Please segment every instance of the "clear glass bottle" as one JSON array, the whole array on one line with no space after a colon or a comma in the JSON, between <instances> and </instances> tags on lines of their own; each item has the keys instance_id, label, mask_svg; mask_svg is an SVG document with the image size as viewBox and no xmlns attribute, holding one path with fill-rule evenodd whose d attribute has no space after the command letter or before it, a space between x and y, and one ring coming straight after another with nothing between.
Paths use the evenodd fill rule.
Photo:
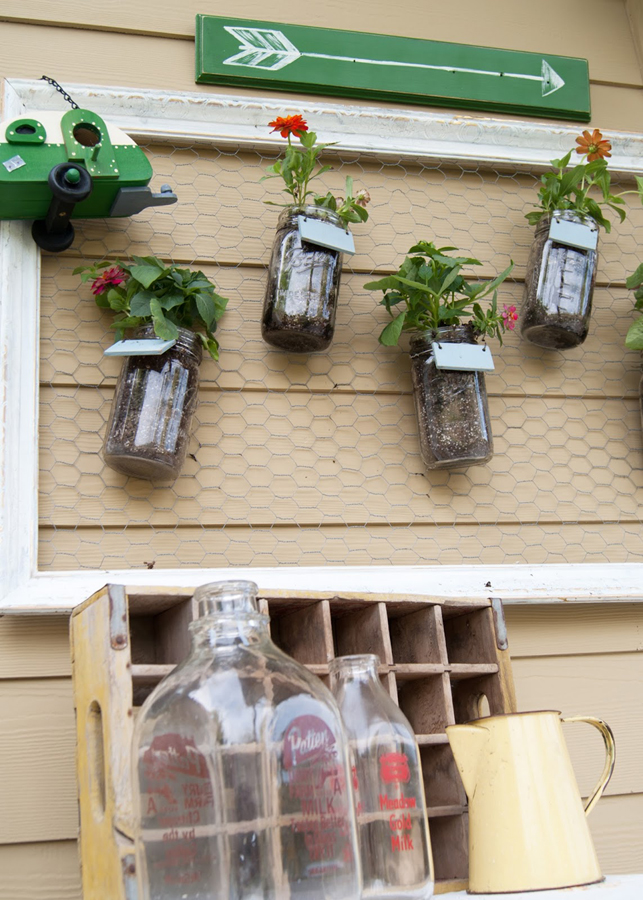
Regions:
<instances>
[{"instance_id":1,"label":"clear glass bottle","mask_svg":"<svg viewBox=\"0 0 643 900\"><path fill-rule=\"evenodd\" d=\"M269 618L257 612L255 583L242 581L206 584L195 591L199 617L191 626L192 652L150 695L141 709L133 739L133 775L139 900L360 900L361 879L346 741L337 704L323 682L281 651L269 638Z\"/></svg>"},{"instance_id":2,"label":"clear glass bottle","mask_svg":"<svg viewBox=\"0 0 643 900\"><path fill-rule=\"evenodd\" d=\"M520 327L522 335L533 344L549 349L563 350L575 347L583 343L588 334L598 257L597 251L577 248L553 241L549 236L549 232L552 216L563 222L582 223L599 228L590 216L583 216L571 210L557 210L550 216L543 216L537 226L527 266L522 307L520 315Z\"/></svg>"},{"instance_id":3,"label":"clear glass bottle","mask_svg":"<svg viewBox=\"0 0 643 900\"><path fill-rule=\"evenodd\" d=\"M493 457L493 442L484 373L436 369L431 345L433 341L457 343L476 343L472 329L467 325L441 327L434 331L412 333L410 347L412 385L417 419L421 458L428 469L455 468L484 464Z\"/></svg>"},{"instance_id":4,"label":"clear glass bottle","mask_svg":"<svg viewBox=\"0 0 643 900\"><path fill-rule=\"evenodd\" d=\"M115 391L103 449L103 457L106 465L120 473L145 479L161 484L171 484L179 475L185 459L190 435L192 418L198 400L199 368L202 357L202 344L197 335L189 329L180 329L176 344L161 355L125 357ZM136 339L156 339L153 325L138 328L133 335Z\"/></svg>"},{"instance_id":5,"label":"clear glass bottle","mask_svg":"<svg viewBox=\"0 0 643 900\"><path fill-rule=\"evenodd\" d=\"M280 215L269 267L262 317L262 337L271 345L290 352L303 353L322 351L329 346L333 338L342 266L342 252L301 241L298 229L298 215L341 226L340 219L333 211L311 205L287 208Z\"/></svg>"},{"instance_id":6,"label":"clear glass bottle","mask_svg":"<svg viewBox=\"0 0 643 900\"><path fill-rule=\"evenodd\" d=\"M350 747L364 887L362 897L366 900L425 900L433 895L434 875L419 749L410 723L382 686L378 676L379 659L375 654L336 657L330 664L331 688L340 708Z\"/></svg>"}]
</instances>

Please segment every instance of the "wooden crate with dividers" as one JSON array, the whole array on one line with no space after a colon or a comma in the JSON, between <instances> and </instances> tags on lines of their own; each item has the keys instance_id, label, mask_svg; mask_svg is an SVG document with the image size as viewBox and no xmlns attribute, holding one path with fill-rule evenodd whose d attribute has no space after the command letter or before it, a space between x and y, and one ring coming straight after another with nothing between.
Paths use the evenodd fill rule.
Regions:
<instances>
[{"instance_id":1,"label":"wooden crate with dividers","mask_svg":"<svg viewBox=\"0 0 643 900\"><path fill-rule=\"evenodd\" d=\"M388 691L410 721L420 746L438 893L466 887L468 854L466 798L445 732L446 725L472 720L488 709L492 714L516 711L514 689L501 604L492 600L448 599L421 595L259 590L260 611L269 614L272 640L327 683L330 659L338 655L375 652L381 661L380 676ZM71 622L74 691L77 714L77 748L81 828L80 841L84 900L132 900L136 897L130 752L133 725L138 710L153 687L187 655L190 644L188 626L196 614L191 589L126 587L108 584L74 611Z\"/></svg>"}]
</instances>

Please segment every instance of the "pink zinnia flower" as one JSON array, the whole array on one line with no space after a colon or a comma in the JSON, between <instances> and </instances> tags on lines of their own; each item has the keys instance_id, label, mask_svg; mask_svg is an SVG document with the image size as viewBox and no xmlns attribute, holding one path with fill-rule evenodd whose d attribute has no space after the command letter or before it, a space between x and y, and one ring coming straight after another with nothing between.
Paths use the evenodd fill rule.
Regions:
<instances>
[{"instance_id":1,"label":"pink zinnia flower","mask_svg":"<svg viewBox=\"0 0 643 900\"><path fill-rule=\"evenodd\" d=\"M116 266L106 270L97 278L93 281L91 289L94 295L98 295L102 293L111 286L116 286L124 282L128 276L120 267Z\"/></svg>"},{"instance_id":2,"label":"pink zinnia flower","mask_svg":"<svg viewBox=\"0 0 643 900\"><path fill-rule=\"evenodd\" d=\"M517 309L515 305L508 306L504 303L502 315L505 327L509 330L514 330L518 317Z\"/></svg>"}]
</instances>

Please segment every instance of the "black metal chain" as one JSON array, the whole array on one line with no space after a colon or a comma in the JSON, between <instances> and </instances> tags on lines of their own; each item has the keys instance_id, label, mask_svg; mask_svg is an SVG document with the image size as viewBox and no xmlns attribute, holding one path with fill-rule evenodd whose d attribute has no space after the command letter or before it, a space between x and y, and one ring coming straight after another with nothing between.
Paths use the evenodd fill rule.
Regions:
<instances>
[{"instance_id":1,"label":"black metal chain","mask_svg":"<svg viewBox=\"0 0 643 900\"><path fill-rule=\"evenodd\" d=\"M43 75L40 80L44 80L54 87L63 97L70 104L73 109L77 109L80 107L78 105L60 85L53 79L47 76Z\"/></svg>"}]
</instances>

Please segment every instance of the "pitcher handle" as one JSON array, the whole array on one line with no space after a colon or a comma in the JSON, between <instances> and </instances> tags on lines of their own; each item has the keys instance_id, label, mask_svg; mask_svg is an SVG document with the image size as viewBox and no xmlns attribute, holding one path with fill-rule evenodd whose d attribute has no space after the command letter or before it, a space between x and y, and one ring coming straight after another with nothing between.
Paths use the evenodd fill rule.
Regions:
<instances>
[{"instance_id":1,"label":"pitcher handle","mask_svg":"<svg viewBox=\"0 0 643 900\"><path fill-rule=\"evenodd\" d=\"M603 793L610 779L614 769L615 763L615 742L613 733L610 727L603 720L593 717L575 716L571 717L562 718L562 722L566 723L581 722L587 723L592 725L599 730L603 738L606 749L606 759L604 768L597 785L593 793L589 798L584 808L586 816L591 812Z\"/></svg>"}]
</instances>

